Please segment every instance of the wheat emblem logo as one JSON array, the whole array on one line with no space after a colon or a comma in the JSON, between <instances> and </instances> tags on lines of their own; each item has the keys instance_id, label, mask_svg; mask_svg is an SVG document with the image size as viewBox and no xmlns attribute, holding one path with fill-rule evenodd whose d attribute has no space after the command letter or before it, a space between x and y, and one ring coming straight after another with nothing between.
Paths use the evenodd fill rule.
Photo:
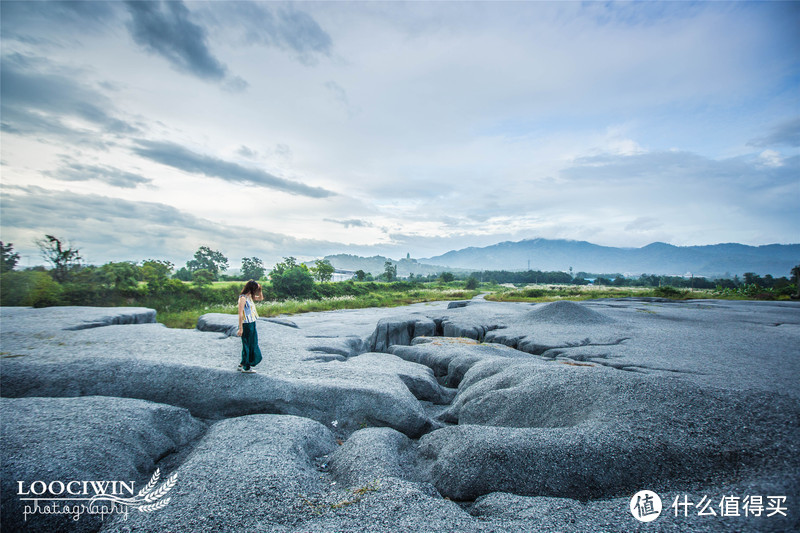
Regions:
<instances>
[{"instance_id":1,"label":"wheat emblem logo","mask_svg":"<svg viewBox=\"0 0 800 533\"><path fill-rule=\"evenodd\" d=\"M133 498L121 498L117 496L106 494L98 494L91 498L90 505L97 500L106 500L136 508L141 512L152 512L163 508L170 503L170 497L163 498L174 486L177 480L177 473L174 473L159 485L160 473L160 468L157 468L147 485Z\"/></svg>"}]
</instances>

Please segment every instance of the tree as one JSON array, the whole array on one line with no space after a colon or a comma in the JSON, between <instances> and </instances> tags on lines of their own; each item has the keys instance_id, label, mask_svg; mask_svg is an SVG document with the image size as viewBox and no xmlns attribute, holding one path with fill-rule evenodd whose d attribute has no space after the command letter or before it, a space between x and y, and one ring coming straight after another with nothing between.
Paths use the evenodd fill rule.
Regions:
<instances>
[{"instance_id":1,"label":"tree","mask_svg":"<svg viewBox=\"0 0 800 533\"><path fill-rule=\"evenodd\" d=\"M265 269L261 260L256 257L250 258L246 257L242 259L242 268L241 270L243 278L257 280L263 279L265 274Z\"/></svg>"},{"instance_id":2,"label":"tree","mask_svg":"<svg viewBox=\"0 0 800 533\"><path fill-rule=\"evenodd\" d=\"M386 279L390 282L394 280L397 276L397 266L392 263L392 262L387 260L384 265L385 271L385 275Z\"/></svg>"},{"instance_id":3,"label":"tree","mask_svg":"<svg viewBox=\"0 0 800 533\"><path fill-rule=\"evenodd\" d=\"M440 276L441 281L445 282L446 283L452 282L455 278L453 274L449 272L442 272Z\"/></svg>"},{"instance_id":4,"label":"tree","mask_svg":"<svg viewBox=\"0 0 800 533\"><path fill-rule=\"evenodd\" d=\"M128 262L110 262L100 267L100 274L103 281L118 291L123 292L129 292L137 289L140 272L138 268L135 264Z\"/></svg>"},{"instance_id":5,"label":"tree","mask_svg":"<svg viewBox=\"0 0 800 533\"><path fill-rule=\"evenodd\" d=\"M298 264L295 257L290 256L288 257L284 257L282 262L277 263L273 268L271 272L271 276L276 274L280 275L293 268L298 267L303 268L307 270L307 266L303 264Z\"/></svg>"},{"instance_id":6,"label":"tree","mask_svg":"<svg viewBox=\"0 0 800 533\"><path fill-rule=\"evenodd\" d=\"M173 278L183 281L192 281L192 274L186 267L182 267L176 271Z\"/></svg>"},{"instance_id":7,"label":"tree","mask_svg":"<svg viewBox=\"0 0 800 533\"><path fill-rule=\"evenodd\" d=\"M140 270L143 280L147 282L148 290L151 293L157 293L162 292L169 282L169 277L174 266L171 262L164 260L157 260L152 259L144 261Z\"/></svg>"},{"instance_id":8,"label":"tree","mask_svg":"<svg viewBox=\"0 0 800 533\"><path fill-rule=\"evenodd\" d=\"M324 260L315 260L315 266L310 270L314 273L314 277L321 282L326 282L331 280L335 269L332 265L329 260L322 259Z\"/></svg>"},{"instance_id":9,"label":"tree","mask_svg":"<svg viewBox=\"0 0 800 533\"><path fill-rule=\"evenodd\" d=\"M205 246L201 246L195 254L193 260L188 261L186 265L189 271L193 273L198 270L204 269L212 273L213 280L219 279L220 272L228 269L228 259L220 252Z\"/></svg>"},{"instance_id":10,"label":"tree","mask_svg":"<svg viewBox=\"0 0 800 533\"><path fill-rule=\"evenodd\" d=\"M467 279L465 286L465 289L470 290L474 290L478 288L479 284L479 283L478 279L472 276Z\"/></svg>"},{"instance_id":11,"label":"tree","mask_svg":"<svg viewBox=\"0 0 800 533\"><path fill-rule=\"evenodd\" d=\"M68 248L65 249L61 239L51 235L47 235L42 239L35 241L45 259L53 265L52 277L58 282L62 282L66 280L70 271L75 268L79 267L82 259L78 249Z\"/></svg>"},{"instance_id":12,"label":"tree","mask_svg":"<svg viewBox=\"0 0 800 533\"><path fill-rule=\"evenodd\" d=\"M313 293L314 287L314 280L308 269L305 265L296 265L286 269L273 269L271 276L271 280L273 288L277 296L281 298L287 298L300 299L309 297Z\"/></svg>"},{"instance_id":13,"label":"tree","mask_svg":"<svg viewBox=\"0 0 800 533\"><path fill-rule=\"evenodd\" d=\"M214 274L210 271L206 269L195 270L192 274L192 280L194 284L197 288L201 288L208 285L212 284L214 280Z\"/></svg>"},{"instance_id":14,"label":"tree","mask_svg":"<svg viewBox=\"0 0 800 533\"><path fill-rule=\"evenodd\" d=\"M792 296L793 299L800 299L800 264L792 268L791 273L795 277L796 290L795 295Z\"/></svg>"},{"instance_id":15,"label":"tree","mask_svg":"<svg viewBox=\"0 0 800 533\"><path fill-rule=\"evenodd\" d=\"M356 279L359 281L365 281L367 274L364 270L358 269L355 273Z\"/></svg>"},{"instance_id":16,"label":"tree","mask_svg":"<svg viewBox=\"0 0 800 533\"><path fill-rule=\"evenodd\" d=\"M14 270L20 258L19 254L13 252L13 243L9 243L8 245L4 245L2 241L0 241L0 250L2 253L2 262L0 262L0 273L3 273Z\"/></svg>"}]
</instances>

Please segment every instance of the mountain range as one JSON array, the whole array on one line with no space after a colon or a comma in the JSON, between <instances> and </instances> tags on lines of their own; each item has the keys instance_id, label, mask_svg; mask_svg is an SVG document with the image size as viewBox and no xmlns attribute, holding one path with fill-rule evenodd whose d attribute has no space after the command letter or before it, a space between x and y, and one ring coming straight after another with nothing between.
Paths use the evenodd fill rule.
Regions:
<instances>
[{"instance_id":1,"label":"mountain range","mask_svg":"<svg viewBox=\"0 0 800 533\"><path fill-rule=\"evenodd\" d=\"M751 246L735 243L695 246L676 246L660 242L656 242L640 248L619 248L602 246L583 241L535 239L516 242L505 242L482 248L469 248L448 252L439 256L419 260L422 262L469 269L567 271L572 268L574 272L647 274L711 276L741 275L745 272L753 272L760 275L789 276L792 268L800 263L800 244Z\"/></svg>"},{"instance_id":2,"label":"mountain range","mask_svg":"<svg viewBox=\"0 0 800 533\"><path fill-rule=\"evenodd\" d=\"M442 255L423 259L406 258L395 262L398 266L398 276L405 277L410 273L425 275L448 270L452 272L488 270L522 271L527 269L546 271L568 271L601 274L621 273L631 275L647 274L670 275L689 275L712 277L730 277L748 272L764 275L791 277L791 269L800 263L800 244L775 244L756 246L731 243L697 246L675 246L659 241L640 248L620 248L597 245L585 241L536 239L514 242L508 241L481 248L472 247L448 252ZM351 270L362 270L376 274L383 272L386 258L379 256L368 258L341 254L327 257L336 268Z\"/></svg>"}]
</instances>

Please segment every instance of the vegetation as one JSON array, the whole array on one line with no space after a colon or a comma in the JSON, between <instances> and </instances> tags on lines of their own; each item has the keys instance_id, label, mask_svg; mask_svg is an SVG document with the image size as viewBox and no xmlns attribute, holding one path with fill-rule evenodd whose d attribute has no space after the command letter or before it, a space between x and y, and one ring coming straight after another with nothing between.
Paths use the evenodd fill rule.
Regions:
<instances>
[{"instance_id":1,"label":"vegetation","mask_svg":"<svg viewBox=\"0 0 800 533\"><path fill-rule=\"evenodd\" d=\"M576 300L629 297L759 299L782 300L797 296L800 265L792 269L792 279L745 273L742 278L712 280L643 275L635 279L615 275L595 277L593 285L587 280L593 277L582 272L573 276L563 272L481 272L465 277L447 272L434 276L419 276L408 281L397 280L396 265L387 260L384 273L374 282L370 273L356 272L356 280L330 282L334 267L327 261L317 261L311 269L290 256L272 267L271 282L261 281L265 300L256 304L261 317L314 311L407 305L429 301L472 298L480 292L490 292L486 299L501 301L550 301L560 299ZM20 257L13 250L13 244L0 244L2 259L0 305L41 307L58 305L141 306L157 309L158 320L171 327L194 327L199 316L207 312L235 313L237 298L245 279L262 279L265 271L260 258L244 258L242 274L250 274L247 278L220 275L228 263L223 254L202 246L187 265L173 274L174 265L168 261L149 259L139 264L131 262L110 262L100 266L82 265L79 251L49 234L39 242L43 255L53 267L48 272L40 267L22 271L14 270ZM528 283L529 279L556 280L545 283Z\"/></svg>"}]
</instances>

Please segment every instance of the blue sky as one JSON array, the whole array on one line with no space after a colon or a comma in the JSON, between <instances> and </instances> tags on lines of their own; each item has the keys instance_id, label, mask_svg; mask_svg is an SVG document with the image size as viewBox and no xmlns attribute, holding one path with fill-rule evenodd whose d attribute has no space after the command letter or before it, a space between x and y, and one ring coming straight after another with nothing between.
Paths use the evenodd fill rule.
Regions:
<instances>
[{"instance_id":1,"label":"blue sky","mask_svg":"<svg viewBox=\"0 0 800 533\"><path fill-rule=\"evenodd\" d=\"M603 245L637 247L656 241L687 245L739 242L751 245L800 242L800 3L444 2L440 3L80 2L2 2L0 236L23 254L23 265L40 263L33 241L49 232L72 242L90 263L163 257L181 265L203 244L224 252L235 267L244 256L259 256L268 266L287 255L309 259L336 252L425 258L454 249L536 237L584 240Z\"/></svg>"}]
</instances>

